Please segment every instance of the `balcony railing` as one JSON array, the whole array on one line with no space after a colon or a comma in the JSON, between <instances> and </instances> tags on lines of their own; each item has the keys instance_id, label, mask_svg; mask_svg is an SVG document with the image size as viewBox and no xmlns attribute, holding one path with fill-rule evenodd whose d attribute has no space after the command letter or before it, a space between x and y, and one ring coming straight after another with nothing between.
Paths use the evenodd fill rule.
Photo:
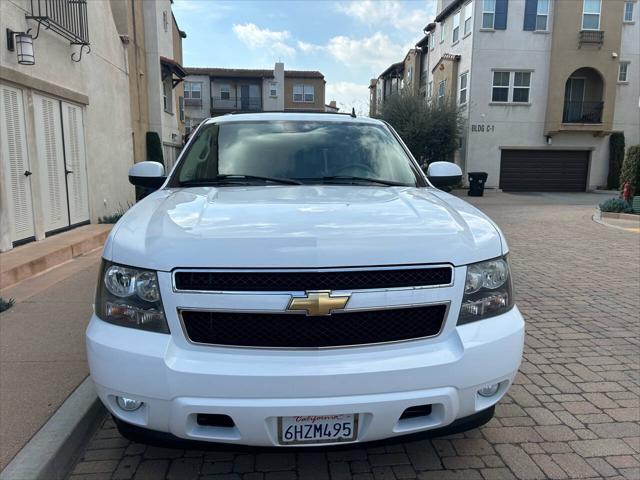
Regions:
<instances>
[{"instance_id":1,"label":"balcony railing","mask_svg":"<svg viewBox=\"0 0 640 480\"><path fill-rule=\"evenodd\" d=\"M30 0L31 14L26 18L35 20L42 26L54 32L68 40L71 44L89 46L89 38L86 0Z\"/></svg>"},{"instance_id":2,"label":"balcony railing","mask_svg":"<svg viewBox=\"0 0 640 480\"><path fill-rule=\"evenodd\" d=\"M587 43L590 44L599 44L599 45L603 44L604 38L604 31L598 30L581 30L579 34L579 40L581 44Z\"/></svg>"},{"instance_id":3,"label":"balcony railing","mask_svg":"<svg viewBox=\"0 0 640 480\"><path fill-rule=\"evenodd\" d=\"M212 102L212 110L248 111L262 111L262 101L261 97L232 97L228 98L218 97L212 97L211 104Z\"/></svg>"},{"instance_id":4,"label":"balcony railing","mask_svg":"<svg viewBox=\"0 0 640 480\"><path fill-rule=\"evenodd\" d=\"M597 124L602 123L602 115L604 102L600 101L565 101L563 117L563 123L574 123Z\"/></svg>"},{"instance_id":5,"label":"balcony railing","mask_svg":"<svg viewBox=\"0 0 640 480\"><path fill-rule=\"evenodd\" d=\"M201 98L184 98L185 106L192 107L202 107L203 103Z\"/></svg>"}]
</instances>

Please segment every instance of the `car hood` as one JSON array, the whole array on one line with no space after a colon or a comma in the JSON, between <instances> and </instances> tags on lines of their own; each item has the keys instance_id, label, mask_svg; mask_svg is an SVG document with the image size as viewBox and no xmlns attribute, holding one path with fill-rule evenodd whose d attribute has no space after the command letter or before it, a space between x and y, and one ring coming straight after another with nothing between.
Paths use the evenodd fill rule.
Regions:
<instances>
[{"instance_id":1,"label":"car hood","mask_svg":"<svg viewBox=\"0 0 640 480\"><path fill-rule=\"evenodd\" d=\"M205 187L159 190L140 202L127 212L114 228L105 246L104 257L118 263L165 271L179 267L242 268L309 268L437 263L465 264L500 256L506 250L497 227L481 212L458 198L431 188L358 186L259 186Z\"/></svg>"}]
</instances>

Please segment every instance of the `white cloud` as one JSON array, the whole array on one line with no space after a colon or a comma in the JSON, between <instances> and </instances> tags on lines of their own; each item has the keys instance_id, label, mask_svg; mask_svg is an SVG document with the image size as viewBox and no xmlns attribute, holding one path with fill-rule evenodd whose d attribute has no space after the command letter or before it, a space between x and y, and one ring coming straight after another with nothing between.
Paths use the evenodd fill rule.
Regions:
<instances>
[{"instance_id":1,"label":"white cloud","mask_svg":"<svg viewBox=\"0 0 640 480\"><path fill-rule=\"evenodd\" d=\"M365 67L369 69L371 75L377 75L381 69L388 67L391 64L402 60L406 52L402 45L394 43L387 35L380 32L376 32L372 36L359 39L355 39L344 36L339 36L331 38L326 48L329 53L337 60L346 65L353 67Z\"/></svg>"},{"instance_id":2,"label":"white cloud","mask_svg":"<svg viewBox=\"0 0 640 480\"><path fill-rule=\"evenodd\" d=\"M409 43L403 45L393 42L387 35L377 31L372 36L358 39L345 36L336 36L331 38L326 45L313 44L301 41L297 42L298 49L305 53L316 53L323 52L328 54L341 63L352 68L363 68L367 70L369 75L376 76L391 64L401 61L406 53L413 45Z\"/></svg>"},{"instance_id":3,"label":"white cloud","mask_svg":"<svg viewBox=\"0 0 640 480\"><path fill-rule=\"evenodd\" d=\"M302 41L298 41L297 44L299 50L305 53L319 52L325 49L323 46L309 43Z\"/></svg>"},{"instance_id":4,"label":"white cloud","mask_svg":"<svg viewBox=\"0 0 640 480\"><path fill-rule=\"evenodd\" d=\"M422 30L428 23L432 21L435 14L436 4L436 0L428 0L419 2L420 8L414 9L408 9L406 5L396 0L362 0L356 1L341 2L337 4L337 10L359 21L368 25L390 25L396 29L409 32L413 35L419 35Z\"/></svg>"},{"instance_id":5,"label":"white cloud","mask_svg":"<svg viewBox=\"0 0 640 480\"><path fill-rule=\"evenodd\" d=\"M295 54L295 49L286 43L292 37L288 31L274 31L267 29L262 29L252 23L234 24L232 29L237 38L251 49L265 49L272 53L277 55L292 56Z\"/></svg>"},{"instance_id":6,"label":"white cloud","mask_svg":"<svg viewBox=\"0 0 640 480\"><path fill-rule=\"evenodd\" d=\"M368 85L341 81L339 82L327 82L325 96L327 104L332 100L336 100L337 104L341 112L349 113L353 107L358 115L368 115L369 103L369 94Z\"/></svg>"}]
</instances>

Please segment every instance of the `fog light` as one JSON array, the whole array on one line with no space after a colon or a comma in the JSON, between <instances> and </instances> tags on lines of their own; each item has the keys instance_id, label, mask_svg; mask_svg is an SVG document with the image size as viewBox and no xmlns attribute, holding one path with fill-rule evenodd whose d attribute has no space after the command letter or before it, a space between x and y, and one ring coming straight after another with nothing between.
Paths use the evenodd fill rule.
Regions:
<instances>
[{"instance_id":1,"label":"fog light","mask_svg":"<svg viewBox=\"0 0 640 480\"><path fill-rule=\"evenodd\" d=\"M491 397L497 393L501 384L498 383L494 384L486 385L478 390L478 394L483 397Z\"/></svg>"},{"instance_id":2,"label":"fog light","mask_svg":"<svg viewBox=\"0 0 640 480\"><path fill-rule=\"evenodd\" d=\"M131 412L136 410L140 408L143 404L143 402L138 400L132 399L130 398L117 396L116 401L118 405L122 410Z\"/></svg>"}]
</instances>

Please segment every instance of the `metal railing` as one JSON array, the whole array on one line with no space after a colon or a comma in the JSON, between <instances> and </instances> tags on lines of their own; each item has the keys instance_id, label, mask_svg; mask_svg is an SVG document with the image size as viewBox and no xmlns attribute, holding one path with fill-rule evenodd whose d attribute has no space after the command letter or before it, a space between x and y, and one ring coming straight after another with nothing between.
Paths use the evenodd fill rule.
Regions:
<instances>
[{"instance_id":1,"label":"metal railing","mask_svg":"<svg viewBox=\"0 0 640 480\"><path fill-rule=\"evenodd\" d=\"M563 123L578 123L597 124L602 123L602 115L604 103L603 101L565 101L564 106L563 119Z\"/></svg>"},{"instance_id":2,"label":"metal railing","mask_svg":"<svg viewBox=\"0 0 640 480\"><path fill-rule=\"evenodd\" d=\"M89 45L89 37L86 0L30 0L31 15L27 15L27 19L31 19L37 21L39 25L58 34L69 41L74 45Z\"/></svg>"},{"instance_id":3,"label":"metal railing","mask_svg":"<svg viewBox=\"0 0 640 480\"><path fill-rule=\"evenodd\" d=\"M184 98L185 106L192 107L202 107L203 103L202 99L200 98Z\"/></svg>"},{"instance_id":4,"label":"metal railing","mask_svg":"<svg viewBox=\"0 0 640 480\"><path fill-rule=\"evenodd\" d=\"M604 31L598 30L581 30L579 33L579 39L580 43L603 44L604 38Z\"/></svg>"},{"instance_id":5,"label":"metal railing","mask_svg":"<svg viewBox=\"0 0 640 480\"><path fill-rule=\"evenodd\" d=\"M242 96L234 97L232 96L228 98L220 97L212 97L211 102L212 110L221 110L244 111L262 111L262 101L261 97L240 97Z\"/></svg>"}]
</instances>

